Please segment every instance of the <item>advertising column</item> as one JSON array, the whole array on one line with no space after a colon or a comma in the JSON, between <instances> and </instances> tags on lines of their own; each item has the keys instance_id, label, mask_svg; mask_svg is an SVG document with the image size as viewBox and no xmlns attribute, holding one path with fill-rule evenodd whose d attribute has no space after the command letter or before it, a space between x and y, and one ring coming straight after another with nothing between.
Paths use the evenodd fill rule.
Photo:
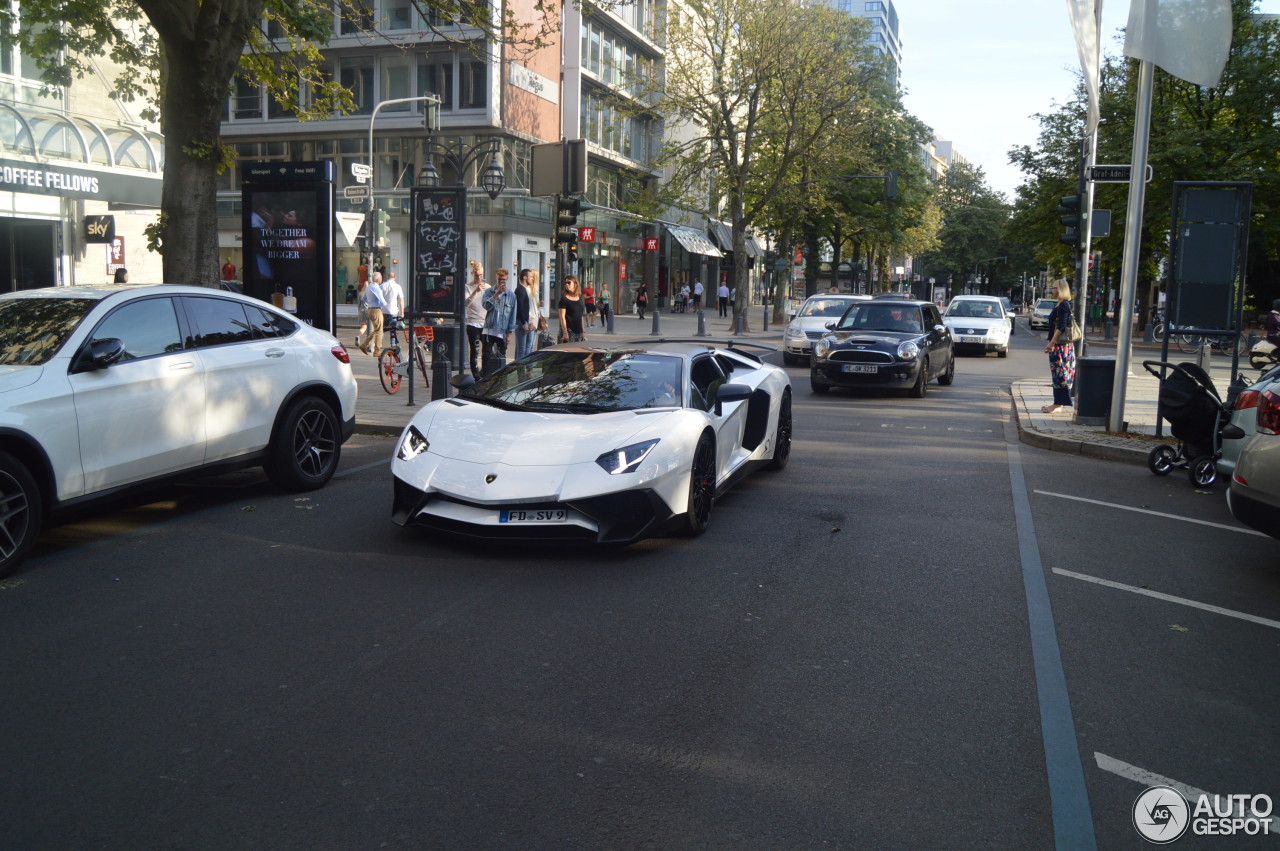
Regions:
<instances>
[{"instance_id":1,"label":"advertising column","mask_svg":"<svg viewBox=\"0 0 1280 851\"><path fill-rule=\"evenodd\" d=\"M330 161L247 165L242 186L244 266L242 270L245 294L267 301L314 326L336 334L336 318L333 281L334 266L333 211L334 166Z\"/></svg>"}]
</instances>

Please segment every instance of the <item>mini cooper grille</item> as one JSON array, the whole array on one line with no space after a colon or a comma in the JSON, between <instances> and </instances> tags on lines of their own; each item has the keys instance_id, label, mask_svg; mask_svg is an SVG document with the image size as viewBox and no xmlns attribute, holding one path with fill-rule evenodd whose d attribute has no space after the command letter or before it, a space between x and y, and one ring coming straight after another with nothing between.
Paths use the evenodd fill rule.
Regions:
<instances>
[{"instance_id":1,"label":"mini cooper grille","mask_svg":"<svg viewBox=\"0 0 1280 851\"><path fill-rule=\"evenodd\" d=\"M833 361L860 363L892 363L895 359L886 352L868 350L839 350L831 353L829 357Z\"/></svg>"}]
</instances>

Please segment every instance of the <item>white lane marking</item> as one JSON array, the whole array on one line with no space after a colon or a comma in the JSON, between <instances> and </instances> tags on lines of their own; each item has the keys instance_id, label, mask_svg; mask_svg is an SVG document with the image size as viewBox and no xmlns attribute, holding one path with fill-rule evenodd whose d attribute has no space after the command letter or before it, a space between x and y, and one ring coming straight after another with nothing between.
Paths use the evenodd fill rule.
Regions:
<instances>
[{"instance_id":1,"label":"white lane marking","mask_svg":"<svg viewBox=\"0 0 1280 851\"><path fill-rule=\"evenodd\" d=\"M1055 568L1051 571L1056 574L1112 588L1155 598L1161 600L1239 619L1280 630L1280 621L1273 620L1212 605L1170 595L1144 588L1124 584L1062 569Z\"/></svg>"},{"instance_id":2,"label":"white lane marking","mask_svg":"<svg viewBox=\"0 0 1280 851\"><path fill-rule=\"evenodd\" d=\"M1186 798L1194 810L1195 805L1201 796L1206 796L1212 801L1214 797L1213 793L1208 792L1122 761L1099 752L1094 752L1095 760L1100 769L1145 786L1168 786L1174 788ZM1243 810L1243 802L1237 800L1233 810L1233 817L1245 817ZM1268 819L1261 819L1271 823L1270 836L1277 836L1276 817Z\"/></svg>"},{"instance_id":3,"label":"white lane marking","mask_svg":"<svg viewBox=\"0 0 1280 851\"><path fill-rule=\"evenodd\" d=\"M946 431L959 433L980 434L989 434L994 431L991 429L971 429L965 428L947 427Z\"/></svg>"},{"instance_id":4,"label":"white lane marking","mask_svg":"<svg viewBox=\"0 0 1280 851\"><path fill-rule=\"evenodd\" d=\"M1032 491L1037 494L1093 504L1100 506L1119 509L1196 524L1208 526L1230 531L1263 537L1271 537L1261 532L1246 528L1180 516L1162 512L1111 503L1087 498L1040 490Z\"/></svg>"}]
</instances>

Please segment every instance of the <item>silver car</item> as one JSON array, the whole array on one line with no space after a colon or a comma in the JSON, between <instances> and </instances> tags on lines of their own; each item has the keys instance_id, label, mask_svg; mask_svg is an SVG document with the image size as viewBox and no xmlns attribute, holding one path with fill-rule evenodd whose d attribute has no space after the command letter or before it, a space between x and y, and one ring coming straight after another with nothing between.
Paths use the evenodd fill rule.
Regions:
<instances>
[{"instance_id":1,"label":"silver car","mask_svg":"<svg viewBox=\"0 0 1280 851\"><path fill-rule=\"evenodd\" d=\"M828 332L828 324L837 321L851 304L871 299L865 295L829 293L809 297L787 325L784 335L783 359L786 365L808 364L813 342Z\"/></svg>"},{"instance_id":2,"label":"silver car","mask_svg":"<svg viewBox=\"0 0 1280 851\"><path fill-rule=\"evenodd\" d=\"M1032 329L1048 328L1049 321L1049 317L1057 303L1054 299L1041 299L1036 302L1028 318L1029 324Z\"/></svg>"},{"instance_id":3,"label":"silver car","mask_svg":"<svg viewBox=\"0 0 1280 851\"><path fill-rule=\"evenodd\" d=\"M1234 403L1229 423L1241 429L1244 435L1242 439L1223 439L1222 444L1222 455L1216 464L1217 471L1224 477L1229 479L1235 469L1241 451L1250 438L1256 433L1257 411L1262 391L1274 382L1280 382L1280 365L1262 373L1259 379L1239 394Z\"/></svg>"},{"instance_id":4,"label":"silver car","mask_svg":"<svg viewBox=\"0 0 1280 851\"><path fill-rule=\"evenodd\" d=\"M1269 378L1254 385L1244 393L1257 392L1252 435L1241 442L1226 498L1232 515L1246 525L1280 540L1280 370L1271 370ZM1237 412L1242 410L1237 404Z\"/></svg>"}]
</instances>

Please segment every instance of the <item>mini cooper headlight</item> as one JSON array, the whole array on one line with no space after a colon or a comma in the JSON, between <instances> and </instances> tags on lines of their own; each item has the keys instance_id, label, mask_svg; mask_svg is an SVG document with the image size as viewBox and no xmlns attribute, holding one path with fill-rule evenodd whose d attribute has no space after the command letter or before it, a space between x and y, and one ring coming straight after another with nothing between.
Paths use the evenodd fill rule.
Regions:
<instances>
[{"instance_id":1,"label":"mini cooper headlight","mask_svg":"<svg viewBox=\"0 0 1280 851\"><path fill-rule=\"evenodd\" d=\"M405 461L411 460L429 449L429 444L427 440L415 426L410 425L405 434L397 453L398 458Z\"/></svg>"},{"instance_id":2,"label":"mini cooper headlight","mask_svg":"<svg viewBox=\"0 0 1280 851\"><path fill-rule=\"evenodd\" d=\"M607 472L613 475L635 472L643 461L655 446L660 442L657 438L621 448L601 455L596 459L596 463Z\"/></svg>"},{"instance_id":3,"label":"mini cooper headlight","mask_svg":"<svg viewBox=\"0 0 1280 851\"><path fill-rule=\"evenodd\" d=\"M812 351L816 358L821 359L825 359L830 349L831 344L830 339L824 336L813 343Z\"/></svg>"},{"instance_id":4,"label":"mini cooper headlight","mask_svg":"<svg viewBox=\"0 0 1280 851\"><path fill-rule=\"evenodd\" d=\"M916 342L909 340L901 343L897 350L897 355L900 359L907 360L913 360L917 358L919 354L919 347Z\"/></svg>"}]
</instances>

